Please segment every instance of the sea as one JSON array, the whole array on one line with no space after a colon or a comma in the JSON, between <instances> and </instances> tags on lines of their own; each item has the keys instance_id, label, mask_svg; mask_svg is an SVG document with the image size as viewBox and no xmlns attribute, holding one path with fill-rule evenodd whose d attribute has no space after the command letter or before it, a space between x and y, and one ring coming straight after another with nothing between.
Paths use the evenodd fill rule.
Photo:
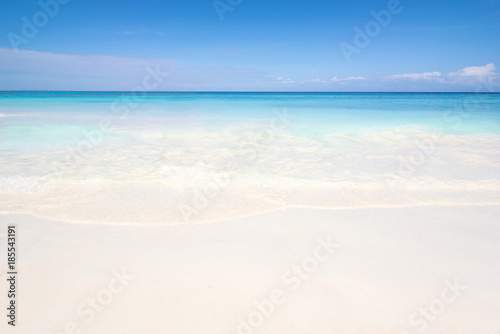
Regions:
<instances>
[{"instance_id":1,"label":"sea","mask_svg":"<svg viewBox=\"0 0 500 334\"><path fill-rule=\"evenodd\" d=\"M46 218L83 223L101 223L131 225L188 224L218 221L292 207L307 207L345 210L350 208L455 205L500 205L500 94L492 93L259 93L201 92L0 92L0 213L28 213Z\"/></svg>"}]
</instances>

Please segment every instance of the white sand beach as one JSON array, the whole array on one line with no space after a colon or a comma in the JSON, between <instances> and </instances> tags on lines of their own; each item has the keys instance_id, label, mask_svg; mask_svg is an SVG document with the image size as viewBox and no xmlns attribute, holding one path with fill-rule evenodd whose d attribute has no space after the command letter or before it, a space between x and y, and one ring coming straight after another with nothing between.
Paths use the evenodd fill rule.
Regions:
<instances>
[{"instance_id":1,"label":"white sand beach","mask_svg":"<svg viewBox=\"0 0 500 334\"><path fill-rule=\"evenodd\" d=\"M6 225L17 224L19 245L18 318L19 326L14 328L1 323L3 333L225 333L353 333L385 333L494 334L500 329L500 228L498 221L500 206L426 206L422 207L331 210L291 208L212 224L165 226L121 226L68 223L38 218L30 215L1 215L2 234ZM7 288L7 282L2 278L2 292ZM2 249L6 247L2 237Z\"/></svg>"}]
</instances>

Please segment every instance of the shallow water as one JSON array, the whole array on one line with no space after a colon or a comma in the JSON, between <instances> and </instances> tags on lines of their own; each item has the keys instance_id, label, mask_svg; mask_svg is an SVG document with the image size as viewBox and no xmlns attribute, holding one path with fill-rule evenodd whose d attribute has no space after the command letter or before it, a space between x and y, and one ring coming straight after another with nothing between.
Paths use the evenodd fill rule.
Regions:
<instances>
[{"instance_id":1,"label":"shallow water","mask_svg":"<svg viewBox=\"0 0 500 334\"><path fill-rule=\"evenodd\" d=\"M140 96L129 93L109 93L0 92L0 206L3 213L30 212L41 216L83 222L146 223L163 224L221 220L292 206L332 208L389 206L499 204L500 172L500 94L365 93L150 93Z\"/></svg>"}]
</instances>

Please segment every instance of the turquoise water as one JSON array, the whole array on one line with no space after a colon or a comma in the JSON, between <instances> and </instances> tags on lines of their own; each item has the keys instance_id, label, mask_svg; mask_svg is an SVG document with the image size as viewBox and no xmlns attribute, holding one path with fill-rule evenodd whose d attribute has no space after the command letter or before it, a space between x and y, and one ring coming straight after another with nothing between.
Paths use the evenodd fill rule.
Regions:
<instances>
[{"instance_id":1,"label":"turquoise water","mask_svg":"<svg viewBox=\"0 0 500 334\"><path fill-rule=\"evenodd\" d=\"M237 125L264 122L277 110L284 110L293 117L293 123L289 130L312 137L326 134L348 132L385 131L398 127L417 127L423 130L449 134L469 135L474 134L500 134L500 94L430 93L151 93L135 95L131 93L120 92L0 92L0 151L49 149L57 148L80 138L83 132L92 130L103 119L110 119L116 129L127 131L141 130L177 131L188 128L209 131ZM121 138L106 137L107 141L124 140L123 133Z\"/></svg>"},{"instance_id":2,"label":"turquoise water","mask_svg":"<svg viewBox=\"0 0 500 334\"><path fill-rule=\"evenodd\" d=\"M160 224L214 221L259 213L286 207L334 208L391 207L418 205L498 205L500 186L500 94L372 93L150 93L139 96L127 92L115 93L0 92L0 208L5 212L24 212L52 218L84 222ZM192 215L186 213L185 207L195 208Z\"/></svg>"}]
</instances>

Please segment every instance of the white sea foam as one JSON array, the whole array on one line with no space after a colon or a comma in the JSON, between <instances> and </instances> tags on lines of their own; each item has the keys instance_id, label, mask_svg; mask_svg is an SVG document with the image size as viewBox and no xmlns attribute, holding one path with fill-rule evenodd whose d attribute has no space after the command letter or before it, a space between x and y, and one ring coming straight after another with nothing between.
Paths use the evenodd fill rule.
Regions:
<instances>
[{"instance_id":1,"label":"white sea foam","mask_svg":"<svg viewBox=\"0 0 500 334\"><path fill-rule=\"evenodd\" d=\"M139 130L121 135L132 139L119 143L104 143L79 149L75 146L67 150L49 150L11 153L0 156L0 201L3 213L27 212L54 219L64 219L79 222L166 224L205 222L248 215L286 207L344 208L437 205L500 204L500 135L446 135L424 131L412 127L380 132L344 133L310 136L284 131L260 137L261 132L252 129L196 130L171 131Z\"/></svg>"}]
</instances>

